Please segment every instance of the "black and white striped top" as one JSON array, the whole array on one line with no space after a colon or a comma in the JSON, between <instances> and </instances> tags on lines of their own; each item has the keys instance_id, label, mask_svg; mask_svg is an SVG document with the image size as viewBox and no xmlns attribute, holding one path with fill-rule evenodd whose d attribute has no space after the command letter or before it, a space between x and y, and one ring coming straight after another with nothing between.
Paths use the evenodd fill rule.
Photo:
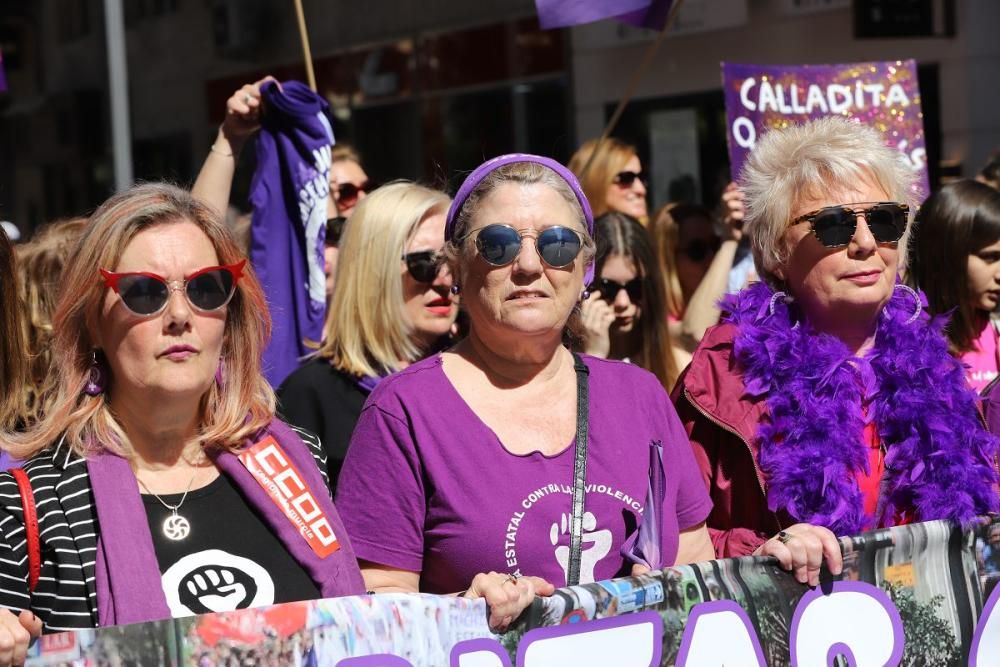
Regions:
<instances>
[{"instance_id":1,"label":"black and white striped top","mask_svg":"<svg viewBox=\"0 0 1000 667\"><path fill-rule=\"evenodd\" d=\"M35 499L42 556L41 572L34 593L28 593L28 560L23 511L18 486L9 472L0 473L0 606L16 613L23 609L30 609L42 620L44 633L98 627L98 616L95 578L97 531L91 486L85 461L60 441L54 448L46 449L30 459L22 466L30 480ZM318 437L307 431L291 426L308 447L328 485L326 457Z\"/></svg>"}]
</instances>

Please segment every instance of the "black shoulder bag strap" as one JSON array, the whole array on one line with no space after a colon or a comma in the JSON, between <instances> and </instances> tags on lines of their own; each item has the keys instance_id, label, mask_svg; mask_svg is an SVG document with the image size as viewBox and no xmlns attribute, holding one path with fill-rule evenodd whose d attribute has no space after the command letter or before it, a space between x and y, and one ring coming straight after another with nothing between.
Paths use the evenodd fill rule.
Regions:
<instances>
[{"instance_id":1,"label":"black shoulder bag strap","mask_svg":"<svg viewBox=\"0 0 1000 667\"><path fill-rule=\"evenodd\" d=\"M589 399L588 382L589 370L579 356L574 353L574 366L577 382L577 422L574 469L574 482L572 496L572 510L570 522L571 543L567 573L567 585L573 586L579 584L582 535L582 522L584 509L588 439Z\"/></svg>"}]
</instances>

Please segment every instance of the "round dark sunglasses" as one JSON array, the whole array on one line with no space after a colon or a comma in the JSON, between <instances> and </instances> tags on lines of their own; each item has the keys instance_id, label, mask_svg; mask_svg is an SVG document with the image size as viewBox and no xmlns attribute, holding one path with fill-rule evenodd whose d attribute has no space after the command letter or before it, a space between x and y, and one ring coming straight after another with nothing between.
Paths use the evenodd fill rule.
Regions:
<instances>
[{"instance_id":1,"label":"round dark sunglasses","mask_svg":"<svg viewBox=\"0 0 1000 667\"><path fill-rule=\"evenodd\" d=\"M361 193L368 193L375 188L371 180L367 180L359 185L347 182L337 185L335 189L337 194L336 203L340 206L349 207L355 203Z\"/></svg>"},{"instance_id":2,"label":"round dark sunglasses","mask_svg":"<svg viewBox=\"0 0 1000 667\"><path fill-rule=\"evenodd\" d=\"M640 278L635 278L624 284L616 281L604 278L599 278L591 285L591 290L599 293L601 299L610 304L614 302L621 290L625 290L631 302L636 303L642 300L642 282Z\"/></svg>"},{"instance_id":3,"label":"round dark sunglasses","mask_svg":"<svg viewBox=\"0 0 1000 667\"><path fill-rule=\"evenodd\" d=\"M613 179L613 183L622 187L627 188L631 187L636 180L638 180L644 184L646 183L646 177L643 172L627 171L618 172Z\"/></svg>"},{"instance_id":4,"label":"round dark sunglasses","mask_svg":"<svg viewBox=\"0 0 1000 667\"><path fill-rule=\"evenodd\" d=\"M883 202L869 203L865 202L827 207L797 217L791 222L792 226L805 222L809 222L814 235L821 244L828 248L837 248L847 246L855 235L858 215L863 215L870 232L878 243L896 243L906 230L909 207L905 204L894 202ZM866 206L867 208L850 208L850 206Z\"/></svg>"},{"instance_id":5,"label":"round dark sunglasses","mask_svg":"<svg viewBox=\"0 0 1000 667\"><path fill-rule=\"evenodd\" d=\"M403 255L402 257L410 274L416 281L429 284L435 281L443 264L443 254L438 252L426 251L418 251Z\"/></svg>"},{"instance_id":6,"label":"round dark sunglasses","mask_svg":"<svg viewBox=\"0 0 1000 667\"><path fill-rule=\"evenodd\" d=\"M190 305L197 311L206 312L216 311L227 305L234 295L237 283L243 276L246 259L235 264L202 268L182 280L170 281L154 273L142 272L116 273L101 269L101 274L107 287L119 295L124 306L132 313L144 317L156 315L165 309L172 291L182 291Z\"/></svg>"},{"instance_id":7,"label":"round dark sunglasses","mask_svg":"<svg viewBox=\"0 0 1000 667\"><path fill-rule=\"evenodd\" d=\"M513 262L522 249L522 237L531 235L519 231L505 224L492 224L479 229L476 233L476 246L480 255L485 261L494 266L504 266ZM570 228L561 226L553 226L540 231L535 238L535 249L544 263L553 268L563 268L569 266L579 254L583 246L583 238L579 232Z\"/></svg>"}]
</instances>

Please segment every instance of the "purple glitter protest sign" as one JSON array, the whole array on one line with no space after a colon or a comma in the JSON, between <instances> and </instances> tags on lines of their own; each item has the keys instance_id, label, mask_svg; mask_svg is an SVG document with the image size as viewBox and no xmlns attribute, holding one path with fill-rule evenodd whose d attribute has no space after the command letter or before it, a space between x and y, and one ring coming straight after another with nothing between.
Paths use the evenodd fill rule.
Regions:
<instances>
[{"instance_id":1,"label":"purple glitter protest sign","mask_svg":"<svg viewBox=\"0 0 1000 667\"><path fill-rule=\"evenodd\" d=\"M721 63L728 124L727 135L732 177L736 179L757 138L769 129L780 128L829 115L841 115L873 127L883 133L887 144L899 150L906 162L919 174L915 188L917 201L922 200L929 192L923 119L915 62L910 60L829 65L773 66Z\"/></svg>"}]
</instances>

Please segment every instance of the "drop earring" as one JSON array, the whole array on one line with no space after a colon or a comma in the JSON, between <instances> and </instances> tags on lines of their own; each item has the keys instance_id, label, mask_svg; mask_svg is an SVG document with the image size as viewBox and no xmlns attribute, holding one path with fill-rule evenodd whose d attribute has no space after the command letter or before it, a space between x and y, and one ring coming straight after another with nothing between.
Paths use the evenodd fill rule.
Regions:
<instances>
[{"instance_id":1,"label":"drop earring","mask_svg":"<svg viewBox=\"0 0 1000 667\"><path fill-rule=\"evenodd\" d=\"M103 362L98 358L96 349L92 351L92 362L89 369L87 381L84 387L84 393L89 396L95 397L102 394L105 390L107 382L107 371Z\"/></svg>"}]
</instances>

